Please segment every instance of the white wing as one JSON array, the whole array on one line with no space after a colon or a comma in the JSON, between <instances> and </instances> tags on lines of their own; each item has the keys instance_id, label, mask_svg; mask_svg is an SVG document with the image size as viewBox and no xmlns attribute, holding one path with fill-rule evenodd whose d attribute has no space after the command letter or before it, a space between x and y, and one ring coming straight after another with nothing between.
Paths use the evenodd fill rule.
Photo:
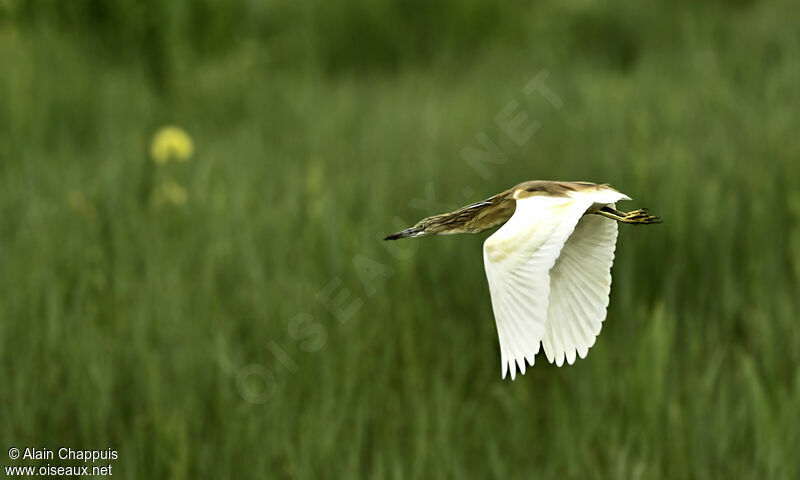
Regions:
<instances>
[{"instance_id":1,"label":"white wing","mask_svg":"<svg viewBox=\"0 0 800 480\"><path fill-rule=\"evenodd\" d=\"M610 270L613 262L617 235L617 222L597 215L584 215L564 246L550 273L550 297L546 332L542 342L547 359L561 367L565 359L571 365L576 359L576 350L580 358L584 358L600 332L608 304L611 282Z\"/></svg>"},{"instance_id":2,"label":"white wing","mask_svg":"<svg viewBox=\"0 0 800 480\"><path fill-rule=\"evenodd\" d=\"M514 380L517 366L524 375L527 362L533 365L540 343L545 336L550 292L550 270L554 265L562 248L583 214L593 203L592 199L534 196L517 200L515 212L507 223L484 242L484 261L500 343L503 379L509 369Z\"/></svg>"}]
</instances>

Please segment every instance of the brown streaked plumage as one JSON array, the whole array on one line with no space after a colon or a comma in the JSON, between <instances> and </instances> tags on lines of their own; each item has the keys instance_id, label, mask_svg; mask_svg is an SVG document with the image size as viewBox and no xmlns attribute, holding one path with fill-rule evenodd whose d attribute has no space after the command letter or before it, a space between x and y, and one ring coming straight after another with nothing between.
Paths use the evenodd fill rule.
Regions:
<instances>
[{"instance_id":1,"label":"brown streaked plumage","mask_svg":"<svg viewBox=\"0 0 800 480\"><path fill-rule=\"evenodd\" d=\"M479 202L468 205L453 212L435 215L425 218L412 227L385 237L384 240L394 240L402 238L465 233L478 233L505 223L514 213L516 206L516 200L536 196L565 197L574 192L588 192L604 190L617 191L608 185L577 181L555 181L533 180L521 183L505 191ZM660 218L646 214L647 208L626 213L609 208L611 207L598 207L597 211L586 212L602 215L624 223L637 224L660 223Z\"/></svg>"},{"instance_id":2,"label":"brown streaked plumage","mask_svg":"<svg viewBox=\"0 0 800 480\"><path fill-rule=\"evenodd\" d=\"M616 202L631 199L607 185L584 182L527 181L487 199L448 213L425 218L413 227L388 236L386 240L421 236L479 232L503 224L483 244L483 257L499 339L503 378L509 371L513 380L518 369L524 375L527 365L533 365L541 346L550 362L560 366L585 357L600 331L606 316L611 284L611 268L614 258L618 230L617 223L642 224L660 223L658 217L649 215L645 209L623 212L616 209Z\"/></svg>"}]
</instances>

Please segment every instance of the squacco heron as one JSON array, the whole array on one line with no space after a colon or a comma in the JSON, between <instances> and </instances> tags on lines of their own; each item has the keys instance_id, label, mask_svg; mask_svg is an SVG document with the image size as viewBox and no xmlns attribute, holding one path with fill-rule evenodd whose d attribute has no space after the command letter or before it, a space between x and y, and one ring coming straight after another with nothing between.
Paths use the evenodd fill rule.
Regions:
<instances>
[{"instance_id":1,"label":"squacco heron","mask_svg":"<svg viewBox=\"0 0 800 480\"><path fill-rule=\"evenodd\" d=\"M660 219L649 214L645 208L625 213L616 209L616 202L630 198L607 185L584 182L527 181L482 201L468 205L453 212L425 218L412 227L388 236L384 240L464 233L477 233L496 226L503 225L483 243L483 257L499 339L503 379L509 373L514 380L517 369L524 375L527 363L532 366L541 345L549 362L562 366L565 360L571 365L577 357L585 358L601 329L609 301L611 270L618 232L617 222L636 225L660 223Z\"/></svg>"}]
</instances>

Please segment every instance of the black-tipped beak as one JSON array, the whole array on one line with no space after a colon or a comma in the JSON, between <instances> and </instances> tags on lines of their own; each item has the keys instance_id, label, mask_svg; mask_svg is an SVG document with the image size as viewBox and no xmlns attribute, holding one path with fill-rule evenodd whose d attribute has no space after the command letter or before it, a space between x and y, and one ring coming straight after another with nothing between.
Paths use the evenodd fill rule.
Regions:
<instances>
[{"instance_id":1,"label":"black-tipped beak","mask_svg":"<svg viewBox=\"0 0 800 480\"><path fill-rule=\"evenodd\" d=\"M414 227L389 235L382 240L396 240L402 238L410 237L419 232L423 230L421 229L423 228Z\"/></svg>"}]
</instances>

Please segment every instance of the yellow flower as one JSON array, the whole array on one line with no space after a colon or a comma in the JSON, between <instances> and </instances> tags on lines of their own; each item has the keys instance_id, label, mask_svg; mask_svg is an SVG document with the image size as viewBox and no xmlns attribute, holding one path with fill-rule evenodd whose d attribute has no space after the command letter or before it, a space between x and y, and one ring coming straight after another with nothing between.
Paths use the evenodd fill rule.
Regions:
<instances>
[{"instance_id":1,"label":"yellow flower","mask_svg":"<svg viewBox=\"0 0 800 480\"><path fill-rule=\"evenodd\" d=\"M173 205L180 206L184 205L188 199L188 193L183 187L173 180L166 180L153 192L152 201L154 205L159 206L165 203L169 203Z\"/></svg>"},{"instance_id":2,"label":"yellow flower","mask_svg":"<svg viewBox=\"0 0 800 480\"><path fill-rule=\"evenodd\" d=\"M150 149L153 160L158 164L164 164L173 159L180 162L185 162L192 156L194 149L193 141L186 131L177 126L166 126L157 131L152 140Z\"/></svg>"},{"instance_id":3,"label":"yellow flower","mask_svg":"<svg viewBox=\"0 0 800 480\"><path fill-rule=\"evenodd\" d=\"M164 186L164 193L167 200L174 205L184 205L188 198L188 194L186 190L180 185L174 182L167 182Z\"/></svg>"}]
</instances>

